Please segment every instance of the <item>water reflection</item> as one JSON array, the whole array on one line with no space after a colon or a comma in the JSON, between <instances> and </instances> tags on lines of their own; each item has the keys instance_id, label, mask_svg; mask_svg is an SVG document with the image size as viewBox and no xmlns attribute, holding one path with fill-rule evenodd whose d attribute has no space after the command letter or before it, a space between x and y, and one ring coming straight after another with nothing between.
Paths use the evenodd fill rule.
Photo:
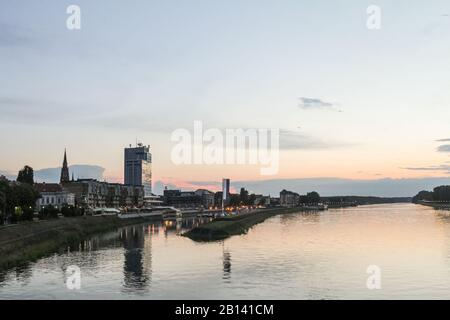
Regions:
<instances>
[{"instance_id":1,"label":"water reflection","mask_svg":"<svg viewBox=\"0 0 450 320\"><path fill-rule=\"evenodd\" d=\"M89 240L34 263L21 270L16 269L0 275L0 298L18 298L155 299L360 299L448 298L450 294L450 213L410 204L365 206L322 212L301 212L273 217L251 229L247 234L230 238L223 242L197 243L177 235L209 219L189 219L156 222L127 227ZM80 265L83 279L81 293L68 291L64 284L64 271L68 265ZM380 265L383 272L383 290L367 290L367 265Z\"/></svg>"},{"instance_id":2,"label":"water reflection","mask_svg":"<svg viewBox=\"0 0 450 320\"><path fill-rule=\"evenodd\" d=\"M231 253L227 250L229 249L225 249L225 245L224 241L222 245L223 255L223 279L226 280L230 280L231 276Z\"/></svg>"},{"instance_id":3,"label":"water reflection","mask_svg":"<svg viewBox=\"0 0 450 320\"><path fill-rule=\"evenodd\" d=\"M151 247L151 237L148 238L148 242L146 244L144 231L145 227L141 226L133 227L122 229L120 233L120 238L123 244L124 249L124 264L123 268L124 276L124 290L136 290L141 291L146 289L151 280L151 262L152 258Z\"/></svg>"},{"instance_id":4,"label":"water reflection","mask_svg":"<svg viewBox=\"0 0 450 320\"><path fill-rule=\"evenodd\" d=\"M302 212L284 214L280 215L280 221L282 225L290 225L291 222L299 219L300 216L303 221L310 223L319 223L320 221L322 211L300 211Z\"/></svg>"},{"instance_id":5,"label":"water reflection","mask_svg":"<svg viewBox=\"0 0 450 320\"><path fill-rule=\"evenodd\" d=\"M119 237L124 249L124 257L123 272L124 276L123 283L124 290L128 292L147 292L151 285L152 273L152 238L159 235L162 231L166 240L171 235L179 235L188 230L203 223L210 221L210 218L201 218L194 217L190 218L160 221L143 225L123 228L119 232Z\"/></svg>"}]
</instances>

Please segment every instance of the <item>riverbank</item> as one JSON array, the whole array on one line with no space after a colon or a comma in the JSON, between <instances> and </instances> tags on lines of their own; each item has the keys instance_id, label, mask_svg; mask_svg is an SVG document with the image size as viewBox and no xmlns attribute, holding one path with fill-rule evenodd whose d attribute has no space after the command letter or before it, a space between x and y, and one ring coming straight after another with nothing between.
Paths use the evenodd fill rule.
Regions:
<instances>
[{"instance_id":1,"label":"riverbank","mask_svg":"<svg viewBox=\"0 0 450 320\"><path fill-rule=\"evenodd\" d=\"M24 223L0 227L0 270L2 270L22 265L28 262L36 260L57 251L61 248L74 244L95 234L114 230L120 227L145 222L145 218L127 219L123 219L113 216L101 216L97 217L87 216L82 217L64 218Z\"/></svg>"},{"instance_id":2,"label":"riverbank","mask_svg":"<svg viewBox=\"0 0 450 320\"><path fill-rule=\"evenodd\" d=\"M275 209L267 209L249 213L238 215L218 218L211 222L199 226L183 234L185 236L192 240L201 242L210 241L216 241L225 239L234 235L244 234L253 226L264 221L268 218L280 214L298 212L302 210L298 208L277 208Z\"/></svg>"},{"instance_id":3,"label":"riverbank","mask_svg":"<svg viewBox=\"0 0 450 320\"><path fill-rule=\"evenodd\" d=\"M432 207L435 209L444 210L450 210L450 203L448 202L444 202L426 201L418 201L417 204Z\"/></svg>"}]
</instances>

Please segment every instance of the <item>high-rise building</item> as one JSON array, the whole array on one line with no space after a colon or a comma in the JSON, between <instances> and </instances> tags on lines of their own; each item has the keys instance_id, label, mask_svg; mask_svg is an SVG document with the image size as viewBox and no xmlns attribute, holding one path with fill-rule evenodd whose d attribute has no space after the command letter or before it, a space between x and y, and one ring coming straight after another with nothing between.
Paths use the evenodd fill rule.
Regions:
<instances>
[{"instance_id":1,"label":"high-rise building","mask_svg":"<svg viewBox=\"0 0 450 320\"><path fill-rule=\"evenodd\" d=\"M60 179L60 183L69 182L70 180L68 165L67 161L66 150L64 152L64 156L63 165L61 171Z\"/></svg>"},{"instance_id":2,"label":"high-rise building","mask_svg":"<svg viewBox=\"0 0 450 320\"><path fill-rule=\"evenodd\" d=\"M152 175L151 166L152 160L149 146L145 146L140 143L135 147L125 148L124 153L124 184L132 186L144 186L144 196L147 197L152 195Z\"/></svg>"},{"instance_id":3,"label":"high-rise building","mask_svg":"<svg viewBox=\"0 0 450 320\"><path fill-rule=\"evenodd\" d=\"M230 179L226 179L224 178L222 182L222 201L224 206L229 204L230 196Z\"/></svg>"}]
</instances>

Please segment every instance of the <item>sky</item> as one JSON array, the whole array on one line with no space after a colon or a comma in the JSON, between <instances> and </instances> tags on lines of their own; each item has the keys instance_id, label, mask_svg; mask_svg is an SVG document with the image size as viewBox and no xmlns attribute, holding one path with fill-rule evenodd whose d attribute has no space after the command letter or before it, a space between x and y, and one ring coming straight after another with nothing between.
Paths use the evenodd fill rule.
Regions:
<instances>
[{"instance_id":1,"label":"sky","mask_svg":"<svg viewBox=\"0 0 450 320\"><path fill-rule=\"evenodd\" d=\"M450 177L450 4L447 0L379 1L344 0L332 1L255 1L98 1L0 1L0 173L15 174L25 163L38 170L59 167L66 147L70 164L98 166L104 169L103 176L107 181L121 182L123 178L123 148L138 141L152 147L154 184L191 188L197 185L212 187L224 177L256 184L269 180L337 178L347 181L386 181L412 178L417 189L428 186L429 177L442 181ZM271 176L261 176L259 165L176 165L171 158L172 147L171 134L177 129L193 130L194 121L202 121L205 128L276 128L280 130L280 157L278 174ZM73 3L81 8L81 30L68 30L66 8ZM381 8L381 30L367 29L367 8L374 4ZM387 184L376 191L389 196L392 190ZM357 195L359 186L356 182L350 192ZM395 195L411 195L400 190Z\"/></svg>"}]
</instances>

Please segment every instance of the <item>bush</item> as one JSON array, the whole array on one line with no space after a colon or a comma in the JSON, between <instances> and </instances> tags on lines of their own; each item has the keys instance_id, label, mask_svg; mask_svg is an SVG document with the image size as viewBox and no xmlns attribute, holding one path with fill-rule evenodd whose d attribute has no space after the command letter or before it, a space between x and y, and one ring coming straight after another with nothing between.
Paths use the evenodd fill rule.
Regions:
<instances>
[{"instance_id":1,"label":"bush","mask_svg":"<svg viewBox=\"0 0 450 320\"><path fill-rule=\"evenodd\" d=\"M64 206L61 210L62 215L65 217L74 217L81 216L81 211L80 209L73 206Z\"/></svg>"},{"instance_id":2,"label":"bush","mask_svg":"<svg viewBox=\"0 0 450 320\"><path fill-rule=\"evenodd\" d=\"M22 215L20 219L22 221L32 221L34 217L34 210L32 208L28 207L29 208L22 208Z\"/></svg>"},{"instance_id":3,"label":"bush","mask_svg":"<svg viewBox=\"0 0 450 320\"><path fill-rule=\"evenodd\" d=\"M53 219L58 218L58 216L59 210L54 207L50 205L50 206L43 207L39 213L39 219L44 220L49 219Z\"/></svg>"},{"instance_id":4,"label":"bush","mask_svg":"<svg viewBox=\"0 0 450 320\"><path fill-rule=\"evenodd\" d=\"M20 207L15 207L14 210L13 214L11 216L11 223L19 223L17 222L21 221L23 213L23 209Z\"/></svg>"}]
</instances>

